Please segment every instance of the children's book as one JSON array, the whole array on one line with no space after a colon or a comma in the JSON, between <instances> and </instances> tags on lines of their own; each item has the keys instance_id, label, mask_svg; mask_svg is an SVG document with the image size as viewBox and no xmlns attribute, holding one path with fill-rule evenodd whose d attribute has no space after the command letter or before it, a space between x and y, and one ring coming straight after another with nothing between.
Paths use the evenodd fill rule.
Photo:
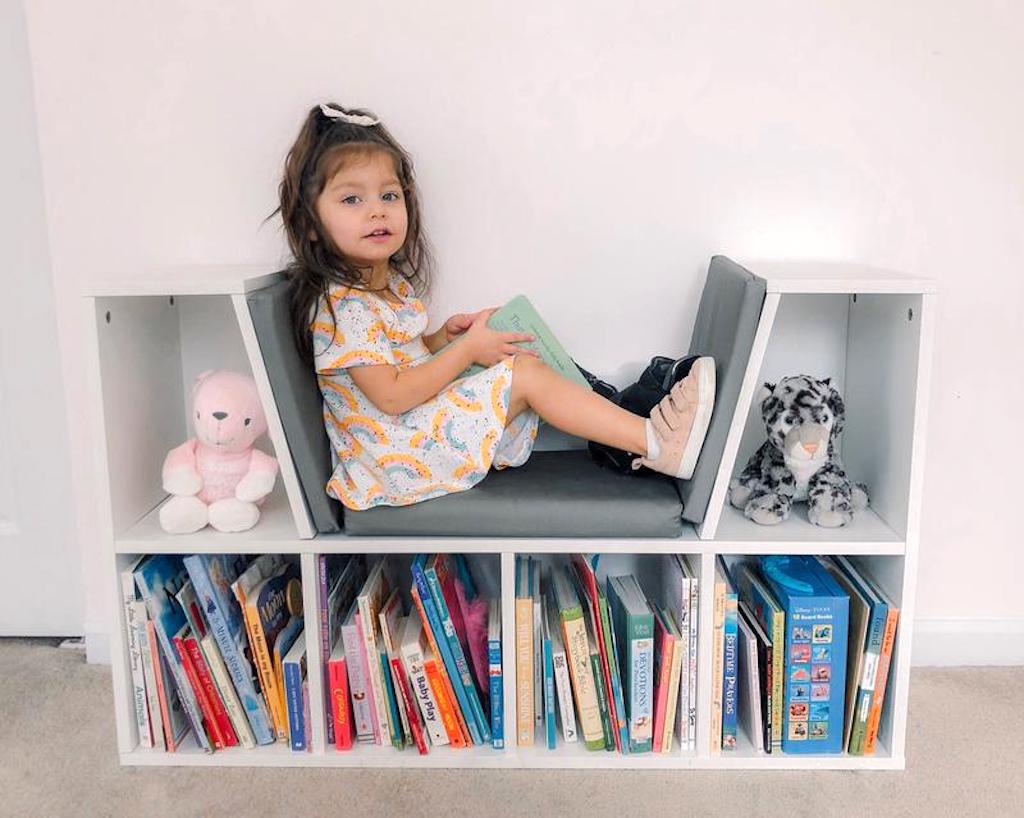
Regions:
<instances>
[{"instance_id":1,"label":"children's book","mask_svg":"<svg viewBox=\"0 0 1024 818\"><path fill-rule=\"evenodd\" d=\"M583 613L587 636L587 643L602 727L604 750L614 752L616 748L615 741L615 732L612 725L612 717L611 712L613 708L608 690L606 686L596 635L597 631L593 614L593 609L585 602L585 597L577 586L577 592L581 599ZM572 576L566 568L568 576Z\"/></svg>"},{"instance_id":2,"label":"children's book","mask_svg":"<svg viewBox=\"0 0 1024 818\"><path fill-rule=\"evenodd\" d=\"M772 592L761 576L756 566L751 564L738 564L733 562L733 569L740 596L746 601L751 611L768 637L772 646L771 686L771 706L772 746L781 750L783 735L783 716L786 704L785 699L786 688L785 671L785 637L786 625L785 614Z\"/></svg>"},{"instance_id":3,"label":"children's book","mask_svg":"<svg viewBox=\"0 0 1024 818\"><path fill-rule=\"evenodd\" d=\"M771 754L773 749L772 735L773 703L772 699L773 681L773 650L771 641L765 632L761 623L743 598L738 603L740 622L746 622L753 636L756 655L758 677L756 681L756 690L758 694L762 728L762 740L760 744L766 754ZM744 648L741 642L741 662L744 655ZM740 715L741 721L745 714L741 708ZM741 674L746 668L741 664ZM741 703L743 695L741 688Z\"/></svg>"},{"instance_id":4,"label":"children's book","mask_svg":"<svg viewBox=\"0 0 1024 818\"><path fill-rule=\"evenodd\" d=\"M854 622L855 598L859 598L867 609L867 634L859 643L860 660L858 664L859 671L855 680L856 688L855 698L849 698L851 684L847 690L847 721L852 722L846 742L847 751L854 755L864 755L870 714L881 667L881 658L889 617L889 605L874 583L870 582L846 557L837 556L830 559L819 558L822 564L850 595L850 641L855 640ZM853 654L855 647L851 644L848 657Z\"/></svg>"},{"instance_id":5,"label":"children's book","mask_svg":"<svg viewBox=\"0 0 1024 818\"><path fill-rule=\"evenodd\" d=\"M529 556L516 556L515 605L516 685L517 746L532 746L534 742L535 724L534 673L534 630L533 623L532 574L535 569L535 560Z\"/></svg>"},{"instance_id":6,"label":"children's book","mask_svg":"<svg viewBox=\"0 0 1024 818\"><path fill-rule=\"evenodd\" d=\"M562 733L562 738L565 743L577 742L577 731L568 663L556 606L553 599L550 595L547 600L546 609L548 628L552 642L552 664L558 701L558 712Z\"/></svg>"},{"instance_id":7,"label":"children's book","mask_svg":"<svg viewBox=\"0 0 1024 818\"><path fill-rule=\"evenodd\" d=\"M121 572L122 600L125 624L126 642L128 646L128 655L133 687L132 694L135 718L141 747L150 748L154 747L154 733L147 703L147 693L141 643L141 632L145 627L145 617L139 618L140 613L134 575L135 571L144 558L140 557L129 567ZM144 602L142 606L144 612Z\"/></svg>"},{"instance_id":8,"label":"children's book","mask_svg":"<svg viewBox=\"0 0 1024 818\"><path fill-rule=\"evenodd\" d=\"M722 750L735 750L737 745L737 703L738 657L737 647L738 635L738 615L737 611L738 597L734 583L726 565L719 556L720 567L726 583L724 602L723 641Z\"/></svg>"},{"instance_id":9,"label":"children's book","mask_svg":"<svg viewBox=\"0 0 1024 818\"><path fill-rule=\"evenodd\" d=\"M153 649L156 645L156 637L147 616L144 602L137 598L134 602L135 608L135 619L141 626L138 632L145 685L146 706L152 733L152 745L154 749L166 750L160 701L158 692ZM134 576L131 580L134 591Z\"/></svg>"},{"instance_id":10,"label":"children's book","mask_svg":"<svg viewBox=\"0 0 1024 818\"><path fill-rule=\"evenodd\" d=\"M400 595L396 588L384 604L378 616L384 648L387 655L403 733L407 743L411 742L415 744L420 754L426 755L428 751L424 729L419 717L419 709L413 700L406 670L402 662L399 638L405 627Z\"/></svg>"},{"instance_id":11,"label":"children's book","mask_svg":"<svg viewBox=\"0 0 1024 818\"><path fill-rule=\"evenodd\" d=\"M179 696L200 748L207 752L213 751L203 725L203 718L195 692L187 676L182 659L175 646L174 639L187 625L184 613L175 598L177 592L187 580L188 576L181 557L177 555L152 555L143 559L134 572L135 581L155 628L165 658Z\"/></svg>"},{"instance_id":12,"label":"children's book","mask_svg":"<svg viewBox=\"0 0 1024 818\"><path fill-rule=\"evenodd\" d=\"M398 709L397 691L395 689L388 659L382 641L378 641L377 646L378 665L383 686L385 704L388 709L388 736L392 745L397 749L402 750L405 745L405 736L403 732Z\"/></svg>"},{"instance_id":13,"label":"children's book","mask_svg":"<svg viewBox=\"0 0 1024 818\"><path fill-rule=\"evenodd\" d=\"M765 577L786 615L786 708L784 716L783 751L789 753L841 753L843 742L849 596L815 558L802 556L766 556L758 558Z\"/></svg>"},{"instance_id":14,"label":"children's book","mask_svg":"<svg viewBox=\"0 0 1024 818\"><path fill-rule=\"evenodd\" d=\"M542 626L541 622L542 616L542 563L537 563L532 574L531 598L533 606L533 627L534 631L533 640L534 653L533 657L534 681L533 685L534 695L534 711L536 723L536 729L543 731L544 727L544 676Z\"/></svg>"},{"instance_id":15,"label":"children's book","mask_svg":"<svg viewBox=\"0 0 1024 818\"><path fill-rule=\"evenodd\" d=\"M684 651L683 640L669 608L654 608L655 626L662 644L660 652L656 641L656 665L659 669L659 683L656 687L656 716L654 730L654 751L666 753L671 751L676 722L676 714L679 702L679 692ZM659 725L658 710L663 707L664 711ZM665 665L668 660L667 675Z\"/></svg>"},{"instance_id":16,"label":"children's book","mask_svg":"<svg viewBox=\"0 0 1024 818\"><path fill-rule=\"evenodd\" d=\"M578 554L572 554L572 564L581 600L589 607L601 661L601 669L609 702L608 711L614 742L612 749L628 753L628 725L620 676L613 646L613 635L608 610L607 598L596 576L596 565L600 555Z\"/></svg>"},{"instance_id":17,"label":"children's book","mask_svg":"<svg viewBox=\"0 0 1024 818\"><path fill-rule=\"evenodd\" d=\"M694 749L696 745L696 689L699 594L699 581L686 559L680 555L671 555L663 579L662 590L667 609L677 624L681 642L681 665L678 704L675 720L675 727L678 732L682 749Z\"/></svg>"},{"instance_id":18,"label":"children's book","mask_svg":"<svg viewBox=\"0 0 1024 818\"><path fill-rule=\"evenodd\" d=\"M412 564L412 575L422 605L446 670L463 718L468 729L473 743L477 745L490 742L490 733L469 667L456 634L441 592L433 562L429 561L428 555L420 554L415 557Z\"/></svg>"},{"instance_id":19,"label":"children's book","mask_svg":"<svg viewBox=\"0 0 1024 818\"><path fill-rule=\"evenodd\" d=\"M424 654L428 647L426 638L418 615L413 614L405 618L400 637L402 661L427 734L432 745L439 746L449 744L448 733L437 700L426 671ZM453 725L453 730L458 730L457 725Z\"/></svg>"},{"instance_id":20,"label":"children's book","mask_svg":"<svg viewBox=\"0 0 1024 818\"><path fill-rule=\"evenodd\" d=\"M309 750L305 698L303 692L303 684L307 676L306 640L304 631L300 631L293 641L288 651L282 659L282 666L285 697L285 706L288 722L288 734L291 750L297 752Z\"/></svg>"},{"instance_id":21,"label":"children's book","mask_svg":"<svg viewBox=\"0 0 1024 818\"><path fill-rule=\"evenodd\" d=\"M760 682L760 673L757 641L752 627L741 608L738 619L739 687L739 706L738 721L757 752L764 752L764 728Z\"/></svg>"},{"instance_id":22,"label":"children's book","mask_svg":"<svg viewBox=\"0 0 1024 818\"><path fill-rule=\"evenodd\" d=\"M899 609L877 584L872 583L876 591L889 608L883 639L875 687L868 721L864 747L864 755L874 755L880 722L895 641L899 617ZM870 577L864 576L868 583L872 582Z\"/></svg>"},{"instance_id":23,"label":"children's book","mask_svg":"<svg viewBox=\"0 0 1024 818\"><path fill-rule=\"evenodd\" d=\"M238 555L201 554L187 557L184 562L210 631L215 641L257 744L268 744L276 740L253 663L242 609L232 591L232 586L247 567L247 557Z\"/></svg>"},{"instance_id":24,"label":"children's book","mask_svg":"<svg viewBox=\"0 0 1024 818\"><path fill-rule=\"evenodd\" d=\"M470 661L455 626L452 614L452 608L444 592L444 587L449 581L451 573L448 567L448 554L436 554L429 557L422 566L422 572L435 605L441 629L447 641L453 664L448 669L454 685L457 680L461 684L468 709L464 708L464 714L467 720L475 722L482 743L490 743L491 739L489 720L485 711L470 665ZM456 598L454 608L460 608Z\"/></svg>"},{"instance_id":25,"label":"children's book","mask_svg":"<svg viewBox=\"0 0 1024 818\"><path fill-rule=\"evenodd\" d=\"M654 692L654 618L645 596L633 575L608 577L608 597L611 610L612 625L616 633L619 663L625 679L625 697L629 722L629 752L650 752L653 746Z\"/></svg>"},{"instance_id":26,"label":"children's book","mask_svg":"<svg viewBox=\"0 0 1024 818\"><path fill-rule=\"evenodd\" d=\"M353 712L353 720L356 737L359 742L378 742L379 729L376 714L376 704L370 683L368 657L365 642L358 618L359 614L357 601L353 600L342 624L341 634L346 660Z\"/></svg>"},{"instance_id":27,"label":"children's book","mask_svg":"<svg viewBox=\"0 0 1024 818\"><path fill-rule=\"evenodd\" d=\"M472 737L441 653L440 642L444 642L444 635L440 632L440 641L435 635L434 627L441 628L436 621L436 612L428 592L425 603L420 594L415 579L410 589L410 596L419 616L423 632L427 639L427 648L424 652L424 667L438 703L451 745L456 748L467 746L472 743Z\"/></svg>"},{"instance_id":28,"label":"children's book","mask_svg":"<svg viewBox=\"0 0 1024 818\"><path fill-rule=\"evenodd\" d=\"M853 754L851 738L857 715L858 689L866 670L872 674L876 666L877 654L872 653L871 634L868 630L873 626L871 603L858 586L830 557L819 558L820 562L849 596L849 631L848 635L844 729L843 736L843 747ZM885 621L878 623L878 646L879 648ZM867 700L870 707L870 695Z\"/></svg>"},{"instance_id":29,"label":"children's book","mask_svg":"<svg viewBox=\"0 0 1024 818\"><path fill-rule=\"evenodd\" d=\"M490 328L502 332L528 333L535 337L535 341L522 343L518 345L535 351L548 366L563 376L589 389L589 384L548 326L541 318L532 304L524 295L518 295L492 314L487 323ZM464 377L483 370L482 366L472 365L459 376ZM453 343L459 343L457 338Z\"/></svg>"},{"instance_id":30,"label":"children's book","mask_svg":"<svg viewBox=\"0 0 1024 818\"><path fill-rule=\"evenodd\" d=\"M369 571L368 577L357 597L358 605L357 622L361 628L368 660L370 687L373 693L377 723L377 743L385 743L393 739L393 730L400 732L398 725L391 725L391 710L387 697L387 687L382 668L386 669L388 665L380 663L378 612L392 591L392 583L387 558L383 556Z\"/></svg>"},{"instance_id":31,"label":"children's book","mask_svg":"<svg viewBox=\"0 0 1024 818\"><path fill-rule=\"evenodd\" d=\"M189 731L190 723L177 689L153 622L148 621L149 641L152 647L154 667L167 752L176 752L179 743Z\"/></svg>"},{"instance_id":32,"label":"children's book","mask_svg":"<svg viewBox=\"0 0 1024 818\"><path fill-rule=\"evenodd\" d=\"M330 706L334 725L334 745L337 750L342 751L350 750L353 745L353 718L350 702L347 662L340 631L329 656L327 664Z\"/></svg>"},{"instance_id":33,"label":"children's book","mask_svg":"<svg viewBox=\"0 0 1024 818\"><path fill-rule=\"evenodd\" d=\"M605 743L600 704L591 659L590 642L581 602L569 577L568 568L556 566L551 574L553 596L560 616L562 637L569 663L570 674L577 710L578 723L587 750L604 750Z\"/></svg>"},{"instance_id":34,"label":"children's book","mask_svg":"<svg viewBox=\"0 0 1024 818\"><path fill-rule=\"evenodd\" d=\"M504 749L504 687L502 661L501 622L500 601L496 598L489 600L488 615L488 669L492 746L496 749Z\"/></svg>"},{"instance_id":35,"label":"children's book","mask_svg":"<svg viewBox=\"0 0 1024 818\"><path fill-rule=\"evenodd\" d=\"M240 608L246 632L252 664L255 669L259 689L266 711L273 740L285 737L286 725L279 734L278 724L277 705L268 694L268 676L272 677L272 664L268 651L260 651L258 644L260 640L258 617L253 618L248 604L250 596L258 585L283 569L286 563L283 555L273 554L265 554L258 557L246 566L230 586Z\"/></svg>"},{"instance_id":36,"label":"children's book","mask_svg":"<svg viewBox=\"0 0 1024 818\"><path fill-rule=\"evenodd\" d=\"M320 612L320 649L324 679L325 703L325 726L327 745L335 744L334 708L330 699L329 668L330 654L340 633L341 620L357 590L365 580L365 555L346 555L322 554L317 556L318 588L318 601Z\"/></svg>"},{"instance_id":37,"label":"children's book","mask_svg":"<svg viewBox=\"0 0 1024 818\"><path fill-rule=\"evenodd\" d=\"M272 663L278 687L281 697L280 708L282 713L287 717L287 699L286 694L283 663L285 657L298 637L304 630L304 617L300 614L291 616L275 641L272 653Z\"/></svg>"},{"instance_id":38,"label":"children's book","mask_svg":"<svg viewBox=\"0 0 1024 818\"><path fill-rule=\"evenodd\" d=\"M541 606L541 627L543 678L544 732L547 748L551 750L555 749L557 741L556 708L552 645L552 637L548 627L547 606L547 598L542 596L540 600Z\"/></svg>"},{"instance_id":39,"label":"children's book","mask_svg":"<svg viewBox=\"0 0 1024 818\"><path fill-rule=\"evenodd\" d=\"M288 733L287 715L284 706L284 693L274 661L274 646L293 616L302 616L302 593L298 565L287 561L272 575L253 587L246 595L245 616L250 625L253 652L260 670L264 693L279 739L286 742Z\"/></svg>"}]
</instances>

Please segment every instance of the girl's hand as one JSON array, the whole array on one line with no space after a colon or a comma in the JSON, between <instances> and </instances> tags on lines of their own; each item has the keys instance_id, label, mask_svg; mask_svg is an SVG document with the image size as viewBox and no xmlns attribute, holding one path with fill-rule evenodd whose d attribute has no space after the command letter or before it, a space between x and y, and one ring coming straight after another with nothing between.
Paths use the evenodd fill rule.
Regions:
<instances>
[{"instance_id":1,"label":"girl's hand","mask_svg":"<svg viewBox=\"0 0 1024 818\"><path fill-rule=\"evenodd\" d=\"M467 313L452 315L445 323L443 328L445 343L449 343L453 340L467 331L478 317L486 311L479 311L475 313Z\"/></svg>"},{"instance_id":2,"label":"girl's hand","mask_svg":"<svg viewBox=\"0 0 1024 818\"><path fill-rule=\"evenodd\" d=\"M487 326L487 321L497 309L493 308L478 313L465 335L464 343L468 345L472 353L474 362L486 367L492 366L511 355L525 354L540 357L535 351L515 345L518 343L536 340L532 334L496 331Z\"/></svg>"}]
</instances>

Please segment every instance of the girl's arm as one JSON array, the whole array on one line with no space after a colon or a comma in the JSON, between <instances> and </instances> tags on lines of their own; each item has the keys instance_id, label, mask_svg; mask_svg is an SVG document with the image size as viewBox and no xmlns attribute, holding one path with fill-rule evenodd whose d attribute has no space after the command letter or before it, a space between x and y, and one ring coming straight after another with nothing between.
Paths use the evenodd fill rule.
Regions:
<instances>
[{"instance_id":1,"label":"girl's arm","mask_svg":"<svg viewBox=\"0 0 1024 818\"><path fill-rule=\"evenodd\" d=\"M490 367L512 354L535 354L514 344L534 340L533 336L525 333L498 332L487 327L486 322L493 311L484 311L478 315L461 342L448 347L423 364L402 370L395 366L381 365L352 367L348 370L355 384L379 410L389 415L399 415L412 409L435 396L451 383L469 366L475 363Z\"/></svg>"}]
</instances>

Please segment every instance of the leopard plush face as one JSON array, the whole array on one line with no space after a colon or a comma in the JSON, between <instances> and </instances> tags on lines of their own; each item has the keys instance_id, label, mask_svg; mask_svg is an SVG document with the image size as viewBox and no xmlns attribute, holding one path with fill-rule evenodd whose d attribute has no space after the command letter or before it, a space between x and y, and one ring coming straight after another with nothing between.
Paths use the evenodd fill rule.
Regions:
<instances>
[{"instance_id":1,"label":"leopard plush face","mask_svg":"<svg viewBox=\"0 0 1024 818\"><path fill-rule=\"evenodd\" d=\"M829 378L821 380L806 375L783 378L776 384L765 383L766 393L762 392L761 412L769 441L780 450L788 461L821 461L832 454L833 444L842 430L845 408L839 392L831 386Z\"/></svg>"}]
</instances>

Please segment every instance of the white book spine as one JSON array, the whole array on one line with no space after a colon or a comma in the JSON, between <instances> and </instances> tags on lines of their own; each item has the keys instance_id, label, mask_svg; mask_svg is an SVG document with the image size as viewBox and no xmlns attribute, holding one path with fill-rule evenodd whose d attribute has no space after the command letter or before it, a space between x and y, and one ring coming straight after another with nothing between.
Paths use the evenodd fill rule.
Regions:
<instances>
[{"instance_id":1,"label":"white book spine","mask_svg":"<svg viewBox=\"0 0 1024 818\"><path fill-rule=\"evenodd\" d=\"M553 636L553 664L563 739L564 743L572 743L577 741L577 731L568 666L564 649L561 647L560 638Z\"/></svg>"},{"instance_id":2,"label":"white book spine","mask_svg":"<svg viewBox=\"0 0 1024 818\"><path fill-rule=\"evenodd\" d=\"M429 736L432 744L438 746L449 744L449 738L445 730L437 703L425 671L425 665L422 650L416 643L402 645L402 660Z\"/></svg>"},{"instance_id":3,"label":"white book spine","mask_svg":"<svg viewBox=\"0 0 1024 818\"><path fill-rule=\"evenodd\" d=\"M375 618L370 610L369 601L366 597L360 597L358 601L362 631L365 642L370 689L374 698L374 704L377 720L377 744L389 744L391 734L388 702L381 673L380 652L376 637Z\"/></svg>"},{"instance_id":4,"label":"white book spine","mask_svg":"<svg viewBox=\"0 0 1024 818\"><path fill-rule=\"evenodd\" d=\"M689 705L688 709L689 725L689 749L694 750L696 746L697 698L697 678L698 658L697 651L699 628L699 582L698 578L691 578L690 583L690 607L689 620L690 624L689 677Z\"/></svg>"},{"instance_id":5,"label":"white book spine","mask_svg":"<svg viewBox=\"0 0 1024 818\"><path fill-rule=\"evenodd\" d=\"M677 618L680 634L680 640L678 644L681 654L681 672L675 721L681 747L686 750L689 746L690 729L689 720L689 696L690 622L690 579L685 577L681 579L681 596L676 608L672 612Z\"/></svg>"},{"instance_id":6,"label":"white book spine","mask_svg":"<svg viewBox=\"0 0 1024 818\"><path fill-rule=\"evenodd\" d=\"M160 705L154 665L147 624L147 614L144 601L137 600L135 616L136 622L142 625L137 631L140 642L139 646L141 654L148 712L150 723L154 748L162 750L166 749Z\"/></svg>"},{"instance_id":7,"label":"white book spine","mask_svg":"<svg viewBox=\"0 0 1024 818\"><path fill-rule=\"evenodd\" d=\"M369 698L372 694L367 677L368 671L362 654L361 643L361 633L354 623L349 623L342 626L342 637L346 658L346 662L357 740L361 742L373 742L375 732L373 714Z\"/></svg>"},{"instance_id":8,"label":"white book spine","mask_svg":"<svg viewBox=\"0 0 1024 818\"><path fill-rule=\"evenodd\" d=\"M147 748L153 748L153 738L146 697L146 691L140 644L139 626L145 627L145 617L139 618L133 571L129 570L121 574L123 603L129 652L129 659L133 688L133 699L140 746Z\"/></svg>"},{"instance_id":9,"label":"white book spine","mask_svg":"<svg viewBox=\"0 0 1024 818\"><path fill-rule=\"evenodd\" d=\"M200 641L201 649L209 667L215 684L223 702L230 721L240 742L244 748L255 748L255 738L227 670L215 639L210 631Z\"/></svg>"}]
</instances>

